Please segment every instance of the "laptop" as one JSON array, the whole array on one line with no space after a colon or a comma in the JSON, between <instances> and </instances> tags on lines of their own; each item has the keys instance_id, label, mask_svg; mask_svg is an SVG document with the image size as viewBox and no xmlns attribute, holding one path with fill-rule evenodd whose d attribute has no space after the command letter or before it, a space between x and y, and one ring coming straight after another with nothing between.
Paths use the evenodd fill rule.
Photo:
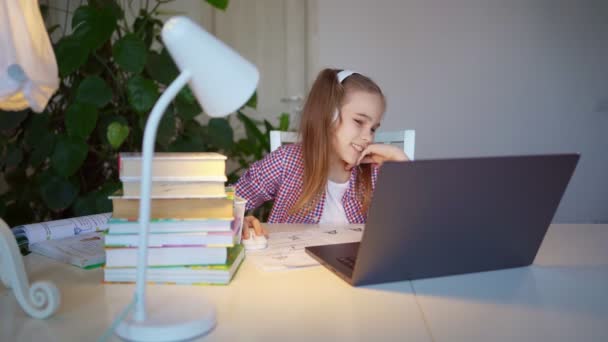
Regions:
<instances>
[{"instance_id":1,"label":"laptop","mask_svg":"<svg viewBox=\"0 0 608 342\"><path fill-rule=\"evenodd\" d=\"M526 266L532 263L555 213L579 159L579 154L488 157L433 160L420 160L408 162L387 162L381 167L361 242L308 247L305 249L308 254L353 286L444 276Z\"/></svg>"}]
</instances>

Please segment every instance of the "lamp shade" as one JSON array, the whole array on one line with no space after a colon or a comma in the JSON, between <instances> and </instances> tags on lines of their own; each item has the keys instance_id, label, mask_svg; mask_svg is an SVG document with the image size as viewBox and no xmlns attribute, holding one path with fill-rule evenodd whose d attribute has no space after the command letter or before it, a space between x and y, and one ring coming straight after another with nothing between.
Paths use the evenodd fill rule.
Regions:
<instances>
[{"instance_id":1,"label":"lamp shade","mask_svg":"<svg viewBox=\"0 0 608 342\"><path fill-rule=\"evenodd\" d=\"M58 69L54 53L43 21L36 1L2 0L0 4L0 109L7 110L22 110L30 107L37 112L42 112L50 98L59 86Z\"/></svg>"},{"instance_id":2,"label":"lamp shade","mask_svg":"<svg viewBox=\"0 0 608 342\"><path fill-rule=\"evenodd\" d=\"M179 69L183 72L187 70L192 74L189 84L195 96L205 112L210 116L215 117L225 116L237 110L251 97L257 86L259 79L258 69L225 44L186 17L174 17L165 23L161 34L164 43Z\"/></svg>"}]
</instances>

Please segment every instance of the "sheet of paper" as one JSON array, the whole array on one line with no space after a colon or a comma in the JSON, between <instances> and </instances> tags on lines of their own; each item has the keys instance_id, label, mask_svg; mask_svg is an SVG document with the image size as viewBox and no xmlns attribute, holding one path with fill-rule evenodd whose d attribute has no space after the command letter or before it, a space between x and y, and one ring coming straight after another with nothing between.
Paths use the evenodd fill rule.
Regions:
<instances>
[{"instance_id":1,"label":"sheet of paper","mask_svg":"<svg viewBox=\"0 0 608 342\"><path fill-rule=\"evenodd\" d=\"M103 231L108 229L107 223L112 213L103 213L98 214L58 220L24 225L13 228L13 232L17 237L25 235L30 245L45 240L55 240L90 232Z\"/></svg>"},{"instance_id":2,"label":"sheet of paper","mask_svg":"<svg viewBox=\"0 0 608 342\"><path fill-rule=\"evenodd\" d=\"M282 232L272 233L268 239L268 246L265 250L247 251L247 257L260 269L264 271L282 271L292 269L319 265L319 263L312 258L305 252L304 248L309 246L356 242L361 240L363 229L363 225L359 226L353 226L338 228L326 227L320 228L316 227L302 231L290 232Z\"/></svg>"}]
</instances>

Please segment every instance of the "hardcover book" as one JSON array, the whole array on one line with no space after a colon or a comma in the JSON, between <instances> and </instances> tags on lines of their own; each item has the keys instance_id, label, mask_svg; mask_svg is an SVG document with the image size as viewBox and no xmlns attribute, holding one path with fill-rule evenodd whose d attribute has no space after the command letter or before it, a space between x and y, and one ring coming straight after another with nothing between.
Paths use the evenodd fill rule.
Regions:
<instances>
[{"instance_id":1,"label":"hardcover book","mask_svg":"<svg viewBox=\"0 0 608 342\"><path fill-rule=\"evenodd\" d=\"M233 215L234 200L227 198L195 198L152 198L150 208L151 219L177 218L178 219L195 219L199 218L212 219L232 219ZM140 202L139 198L134 198L117 195L115 196L110 196L113 206L112 218L139 219L139 208Z\"/></svg>"},{"instance_id":2,"label":"hardcover book","mask_svg":"<svg viewBox=\"0 0 608 342\"><path fill-rule=\"evenodd\" d=\"M151 186L151 197L158 198L173 198L178 197L182 198L193 197L219 198L226 197L225 184L227 178L225 177L215 177L197 178L188 179L178 178L152 181ZM121 178L123 189L123 193L125 197L135 197L139 198L141 193L141 182L140 178Z\"/></svg>"},{"instance_id":3,"label":"hardcover book","mask_svg":"<svg viewBox=\"0 0 608 342\"><path fill-rule=\"evenodd\" d=\"M148 266L174 266L197 265L210 265L225 264L227 259L227 248L197 247L149 247L147 252L148 256ZM135 267L137 264L138 248L106 248L106 267Z\"/></svg>"},{"instance_id":4,"label":"hardcover book","mask_svg":"<svg viewBox=\"0 0 608 342\"><path fill-rule=\"evenodd\" d=\"M148 225L150 234L161 233L182 233L205 232L230 232L233 228L233 217L221 219L160 219L151 219ZM140 230L140 225L137 218L131 219L111 218L108 222L109 234L138 234Z\"/></svg>"},{"instance_id":5,"label":"hardcover book","mask_svg":"<svg viewBox=\"0 0 608 342\"><path fill-rule=\"evenodd\" d=\"M245 252L242 245L236 245L228 250L227 263L220 265L203 265L185 266L163 267L149 267L147 270L147 280L154 283L196 285L205 285L210 284L225 285L229 283L234 276L245 257ZM104 267L104 278L105 282L114 283L135 283L137 271L135 267Z\"/></svg>"},{"instance_id":6,"label":"hardcover book","mask_svg":"<svg viewBox=\"0 0 608 342\"><path fill-rule=\"evenodd\" d=\"M152 166L152 180L162 180L168 178L177 178L225 177L225 171L226 157L218 153L210 152L184 153L156 152L153 157ZM119 175L121 179L126 178L141 178L143 157L141 153L128 152L130 153L120 153L118 161L119 165Z\"/></svg>"}]
</instances>

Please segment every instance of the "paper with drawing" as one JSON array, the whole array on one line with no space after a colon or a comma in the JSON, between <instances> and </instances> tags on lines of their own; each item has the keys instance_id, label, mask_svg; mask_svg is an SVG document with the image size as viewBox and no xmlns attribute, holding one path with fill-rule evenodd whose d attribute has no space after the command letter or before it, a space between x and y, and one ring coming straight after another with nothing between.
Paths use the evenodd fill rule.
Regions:
<instances>
[{"instance_id":1,"label":"paper with drawing","mask_svg":"<svg viewBox=\"0 0 608 342\"><path fill-rule=\"evenodd\" d=\"M361 241L363 229L363 225L351 226L345 227L316 227L305 230L292 232L282 232L272 233L268 241L268 246L265 250L251 251L247 251L247 257L259 268L265 271L274 271L319 265L319 263L305 253L304 247L309 246L355 242Z\"/></svg>"}]
</instances>

